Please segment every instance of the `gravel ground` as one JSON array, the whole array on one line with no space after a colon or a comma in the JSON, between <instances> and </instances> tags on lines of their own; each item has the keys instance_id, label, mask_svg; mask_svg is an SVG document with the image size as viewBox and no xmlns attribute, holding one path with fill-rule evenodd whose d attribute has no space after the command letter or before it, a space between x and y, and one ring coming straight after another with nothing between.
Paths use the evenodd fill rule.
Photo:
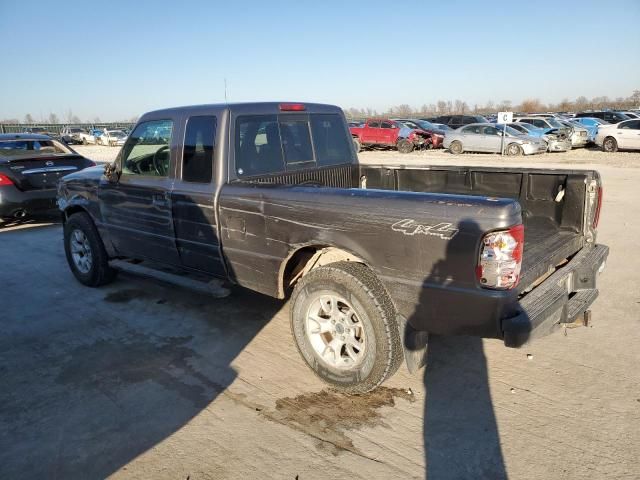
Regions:
<instances>
[{"instance_id":1,"label":"gravel ground","mask_svg":"<svg viewBox=\"0 0 640 480\"><path fill-rule=\"evenodd\" d=\"M4 252L0 280L3 287L0 330L0 478L83 478L234 479L238 478L311 479L518 479L640 479L640 350L638 343L640 295L640 258L637 254L640 230L640 154L582 150L517 159L488 155L451 155L443 151L401 155L391 152L362 152L361 162L408 164L468 164L598 168L604 179L605 197L598 240L611 248L606 270L598 282L602 293L594 305L591 328L575 328L540 339L521 349L506 349L500 341L458 337L430 339L428 369L411 376L404 366L381 390L351 399L333 394L305 367L290 337L288 304L237 288L227 299L216 299L125 275L104 288L90 289L79 285L69 272L61 245L61 227L53 222L32 220L19 225L0 225L0 252ZM117 148L88 146L76 149L97 161L114 159Z\"/></svg>"}]
</instances>

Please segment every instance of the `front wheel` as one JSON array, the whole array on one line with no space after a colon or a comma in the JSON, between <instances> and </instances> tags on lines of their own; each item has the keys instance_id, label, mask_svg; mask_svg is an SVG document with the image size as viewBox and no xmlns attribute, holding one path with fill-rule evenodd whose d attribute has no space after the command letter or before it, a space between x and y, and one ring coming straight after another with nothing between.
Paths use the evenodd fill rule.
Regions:
<instances>
[{"instance_id":1,"label":"front wheel","mask_svg":"<svg viewBox=\"0 0 640 480\"><path fill-rule=\"evenodd\" d=\"M355 148L356 153L359 153L361 150L361 143L359 139L354 137L353 140L354 150Z\"/></svg>"},{"instance_id":2,"label":"front wheel","mask_svg":"<svg viewBox=\"0 0 640 480\"><path fill-rule=\"evenodd\" d=\"M308 366L323 380L342 392L352 394L364 393L374 389L397 370L404 357L394 307L383 285L371 270L362 264L351 262L338 262L314 269L302 278L295 287L291 302L291 327L297 347Z\"/></svg>"},{"instance_id":3,"label":"front wheel","mask_svg":"<svg viewBox=\"0 0 640 480\"><path fill-rule=\"evenodd\" d=\"M82 139L82 143L83 145L87 145L88 143L87 139L83 137Z\"/></svg>"},{"instance_id":4,"label":"front wheel","mask_svg":"<svg viewBox=\"0 0 640 480\"><path fill-rule=\"evenodd\" d=\"M78 281L86 286L95 287L109 283L115 278L117 271L109 267L107 254L101 239L93 222L87 213L81 212L71 215L64 226L64 244L66 257L71 270Z\"/></svg>"},{"instance_id":5,"label":"front wheel","mask_svg":"<svg viewBox=\"0 0 640 480\"><path fill-rule=\"evenodd\" d=\"M603 143L603 151L610 153L616 152L618 149L618 145L616 139L612 137L606 137Z\"/></svg>"},{"instance_id":6,"label":"front wheel","mask_svg":"<svg viewBox=\"0 0 640 480\"><path fill-rule=\"evenodd\" d=\"M517 144L513 143L507 146L507 154L510 156L518 156L523 154L523 150L521 146Z\"/></svg>"}]
</instances>

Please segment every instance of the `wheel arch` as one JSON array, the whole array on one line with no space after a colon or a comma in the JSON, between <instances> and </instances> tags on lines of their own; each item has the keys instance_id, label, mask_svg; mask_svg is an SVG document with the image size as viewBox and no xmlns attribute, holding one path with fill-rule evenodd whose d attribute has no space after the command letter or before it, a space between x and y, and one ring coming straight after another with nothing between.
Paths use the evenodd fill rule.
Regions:
<instances>
[{"instance_id":1,"label":"wheel arch","mask_svg":"<svg viewBox=\"0 0 640 480\"><path fill-rule=\"evenodd\" d=\"M285 260L281 263L278 278L278 298L285 298L288 291L290 291L298 280L315 268L332 263L343 261L349 261L363 264L368 267L367 263L359 256L349 250L339 247L329 245L315 244L312 244L303 246L291 251Z\"/></svg>"}]
</instances>

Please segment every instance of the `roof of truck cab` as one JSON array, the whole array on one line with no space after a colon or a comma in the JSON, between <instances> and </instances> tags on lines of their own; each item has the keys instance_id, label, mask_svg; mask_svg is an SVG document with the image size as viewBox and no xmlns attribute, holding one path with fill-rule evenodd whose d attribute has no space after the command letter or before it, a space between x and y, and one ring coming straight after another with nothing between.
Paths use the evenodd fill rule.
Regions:
<instances>
[{"instance_id":1,"label":"roof of truck cab","mask_svg":"<svg viewBox=\"0 0 640 480\"><path fill-rule=\"evenodd\" d=\"M304 113L341 113L343 109L334 105L304 102L283 101L279 102L252 102L230 103L209 104L182 106L156 110L145 113L141 118L152 117L157 117L168 114L173 115L187 115L195 113L203 114L206 113L216 113L229 109L232 113L243 114L272 114L285 113L289 114ZM281 111L279 106L283 104L301 104L305 106L305 111Z\"/></svg>"}]
</instances>

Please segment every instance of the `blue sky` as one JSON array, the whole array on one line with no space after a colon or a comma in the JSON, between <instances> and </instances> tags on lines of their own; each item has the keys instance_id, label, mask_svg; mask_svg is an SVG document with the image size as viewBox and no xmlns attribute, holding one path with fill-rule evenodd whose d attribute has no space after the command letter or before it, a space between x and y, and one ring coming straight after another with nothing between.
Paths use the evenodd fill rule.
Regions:
<instances>
[{"instance_id":1,"label":"blue sky","mask_svg":"<svg viewBox=\"0 0 640 480\"><path fill-rule=\"evenodd\" d=\"M82 119L112 120L129 118L152 109L178 105L223 102L225 77L230 101L275 100L298 100L334 103L344 107L370 107L382 110L405 102L416 107L442 100L461 99L471 105L508 99L515 103L533 96L544 102L586 96L626 97L640 87L640 0L609 2L586 0L503 2L455 1L426 2L301 0L297 1L156 1L53 2L0 0L0 41L3 46L0 73L0 118L48 115L52 111L62 117L69 108Z\"/></svg>"}]
</instances>

